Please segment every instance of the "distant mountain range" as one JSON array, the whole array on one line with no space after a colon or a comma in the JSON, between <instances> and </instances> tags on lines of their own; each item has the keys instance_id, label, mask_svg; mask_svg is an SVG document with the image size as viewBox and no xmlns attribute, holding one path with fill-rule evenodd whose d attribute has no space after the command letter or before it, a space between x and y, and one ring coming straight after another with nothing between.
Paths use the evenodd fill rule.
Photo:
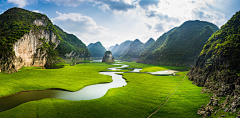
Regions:
<instances>
[{"instance_id":1,"label":"distant mountain range","mask_svg":"<svg viewBox=\"0 0 240 118\"><path fill-rule=\"evenodd\" d=\"M118 50L120 45L117 44L114 46L113 47L111 50L109 49L112 53L113 54L115 54Z\"/></svg>"},{"instance_id":2,"label":"distant mountain range","mask_svg":"<svg viewBox=\"0 0 240 118\"><path fill-rule=\"evenodd\" d=\"M102 42L97 41L99 42L94 43L90 43L87 47L89 50L91 54L91 57L97 57L101 58L105 55L104 54L106 51L105 47L102 47L104 46L100 43Z\"/></svg>"},{"instance_id":3,"label":"distant mountain range","mask_svg":"<svg viewBox=\"0 0 240 118\"><path fill-rule=\"evenodd\" d=\"M114 54L113 52L113 57L115 57L115 58L119 56L126 50L127 50L127 49L130 45L130 44L133 42L128 40L122 43L118 46L119 45L114 45L118 47L115 48L115 47L112 49L116 48L114 49L118 48Z\"/></svg>"},{"instance_id":4,"label":"distant mountain range","mask_svg":"<svg viewBox=\"0 0 240 118\"><path fill-rule=\"evenodd\" d=\"M150 38L145 44L141 42L139 42L141 41L137 39L133 41L130 45L119 57L119 59L124 60L131 61L135 61L137 60L139 55L149 46L154 42L154 39Z\"/></svg>"},{"instance_id":5,"label":"distant mountain range","mask_svg":"<svg viewBox=\"0 0 240 118\"><path fill-rule=\"evenodd\" d=\"M198 55L201 51L205 43L212 34L219 29L217 26L211 23L203 21L196 20L194 21L188 21L184 22L181 26L177 27L174 28L165 33L161 36L155 41L151 38L144 44L139 40L137 39L132 42L133 41L126 41L120 44L121 45L116 45L113 47L111 47L112 51L114 57L118 59L130 61L137 61L138 63L157 64L163 65L186 66L192 66L198 57Z\"/></svg>"},{"instance_id":6,"label":"distant mountain range","mask_svg":"<svg viewBox=\"0 0 240 118\"><path fill-rule=\"evenodd\" d=\"M114 47L115 46L110 46L108 49L109 51L113 49Z\"/></svg>"}]
</instances>

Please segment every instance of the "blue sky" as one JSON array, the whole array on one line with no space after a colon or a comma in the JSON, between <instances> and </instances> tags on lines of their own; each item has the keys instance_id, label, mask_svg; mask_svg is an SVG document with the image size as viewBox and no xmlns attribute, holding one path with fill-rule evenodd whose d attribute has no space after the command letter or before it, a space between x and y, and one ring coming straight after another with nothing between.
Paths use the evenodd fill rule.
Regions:
<instances>
[{"instance_id":1,"label":"blue sky","mask_svg":"<svg viewBox=\"0 0 240 118\"><path fill-rule=\"evenodd\" d=\"M61 27L65 31L69 33L74 34L87 45L99 41L106 47L121 43L126 40L133 40L138 39L144 43L151 37L155 39L155 40L165 32L177 26L180 26L184 22L188 20L199 20L211 22L220 27L228 21L236 12L240 10L240 0L0 0L0 13L2 13L8 9L14 7L20 7L28 10L45 14L51 19L53 23Z\"/></svg>"}]
</instances>

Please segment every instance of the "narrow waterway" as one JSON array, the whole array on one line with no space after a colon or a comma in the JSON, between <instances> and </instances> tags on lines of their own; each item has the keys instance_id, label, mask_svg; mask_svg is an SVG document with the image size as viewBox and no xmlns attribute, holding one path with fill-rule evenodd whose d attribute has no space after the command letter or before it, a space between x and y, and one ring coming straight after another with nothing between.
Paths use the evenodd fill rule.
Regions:
<instances>
[{"instance_id":1,"label":"narrow waterway","mask_svg":"<svg viewBox=\"0 0 240 118\"><path fill-rule=\"evenodd\" d=\"M0 99L0 112L3 111L10 109L19 105L26 102L31 101L38 100L46 98L55 98L69 100L73 101L86 100L96 99L101 97L105 95L108 90L112 88L122 87L128 84L126 82L122 77L122 75L118 75L117 73L124 73L122 72L98 72L101 74L112 76L112 79L113 81L109 83L98 84L87 86L80 90L75 92L66 91L62 90L43 90L35 91L21 92L7 97L1 98ZM129 66L130 65L117 64L113 64L116 65L122 65L121 67L117 67L107 68L110 70L121 70L121 68L124 68Z\"/></svg>"},{"instance_id":2,"label":"narrow waterway","mask_svg":"<svg viewBox=\"0 0 240 118\"><path fill-rule=\"evenodd\" d=\"M23 103L31 101L38 100L46 98L55 98L69 100L73 101L86 100L96 99L101 97L105 95L109 89L113 88L122 87L126 85L128 85L127 84L124 78L122 78L122 75L117 74L120 73L124 73L122 72L98 72L101 74L112 76L112 79L113 81L109 83L98 84L92 85L87 86L80 90L75 92L68 91L62 90L42 90L34 91L22 92L9 96L2 98L0 98L0 112L3 111L13 108ZM125 68L129 66L130 65L118 64L112 64L115 65L121 65L121 67L113 67L107 69L109 70L125 70L122 68ZM169 71L162 72L158 71L157 73L149 73L152 74L169 74ZM139 73L142 69L136 68L131 71L127 72L135 72Z\"/></svg>"}]
</instances>

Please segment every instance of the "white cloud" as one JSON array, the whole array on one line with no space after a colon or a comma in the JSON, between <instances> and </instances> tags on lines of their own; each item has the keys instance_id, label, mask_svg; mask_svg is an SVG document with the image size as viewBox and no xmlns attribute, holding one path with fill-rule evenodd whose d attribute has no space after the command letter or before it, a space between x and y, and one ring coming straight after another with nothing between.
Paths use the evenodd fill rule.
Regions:
<instances>
[{"instance_id":1,"label":"white cloud","mask_svg":"<svg viewBox=\"0 0 240 118\"><path fill-rule=\"evenodd\" d=\"M165 22L161 21L158 17L154 17L148 18L147 15L148 14L144 9L140 8L137 8L141 6L135 6L137 7L136 9L132 9L126 12L122 12L116 11L114 12L115 16L114 22L115 20L114 26L109 29L115 34L119 36L123 43L124 40L133 40L138 39L142 41L142 42L146 42L149 38L153 38L156 39L170 26ZM111 44L114 45L114 44L115 43ZM164 25L159 25L162 24Z\"/></svg>"},{"instance_id":2,"label":"white cloud","mask_svg":"<svg viewBox=\"0 0 240 118\"><path fill-rule=\"evenodd\" d=\"M45 2L52 2L60 6L60 5L69 6L75 6L75 7L80 5L81 4L85 2L91 2L94 0L45 0Z\"/></svg>"},{"instance_id":3,"label":"white cloud","mask_svg":"<svg viewBox=\"0 0 240 118\"><path fill-rule=\"evenodd\" d=\"M123 0L125 3L130 5L134 3L135 2L137 1L135 0Z\"/></svg>"},{"instance_id":4,"label":"white cloud","mask_svg":"<svg viewBox=\"0 0 240 118\"><path fill-rule=\"evenodd\" d=\"M97 7L101 10L105 11L106 10L110 10L109 6L105 4L101 5L100 5Z\"/></svg>"},{"instance_id":5,"label":"white cloud","mask_svg":"<svg viewBox=\"0 0 240 118\"><path fill-rule=\"evenodd\" d=\"M12 3L18 6L19 7L23 7L27 5L27 3L28 5L27 0L7 0L8 3Z\"/></svg>"},{"instance_id":6,"label":"white cloud","mask_svg":"<svg viewBox=\"0 0 240 118\"><path fill-rule=\"evenodd\" d=\"M223 25L226 20L225 15L217 11L213 8L208 6L210 4L214 5L214 0L206 2L206 0L169 0L162 0L157 4L152 4L146 2L147 6L143 7L139 4L134 3L135 8L127 11L113 11L115 18L114 26L109 28L113 33L117 35L123 40L130 40L139 39L144 42L145 42L151 37L155 39L155 40L164 33L175 27L180 26L184 22L190 20L201 20L211 22L219 26Z\"/></svg>"},{"instance_id":7,"label":"white cloud","mask_svg":"<svg viewBox=\"0 0 240 118\"><path fill-rule=\"evenodd\" d=\"M165 24L178 25L179 25L188 20L202 20L206 21L211 22L219 26L223 25L226 20L225 17L225 15L215 10L214 8L210 7L209 8L209 4L214 5L214 3L217 1L215 0L161 0L161 2L157 5L159 6L151 5L153 6L148 6L148 9L145 9L147 13L151 13L153 14L147 14L151 16L159 17L158 22L161 22ZM165 28L168 30L169 30L169 28Z\"/></svg>"},{"instance_id":8,"label":"white cloud","mask_svg":"<svg viewBox=\"0 0 240 118\"><path fill-rule=\"evenodd\" d=\"M44 13L41 11L37 10L33 10L33 12L40 13Z\"/></svg>"},{"instance_id":9,"label":"white cloud","mask_svg":"<svg viewBox=\"0 0 240 118\"><path fill-rule=\"evenodd\" d=\"M103 45L108 46L108 47L117 43L121 43L125 40L130 40L139 39L144 42L145 42L151 37L155 39L155 40L165 32L173 28L174 27L179 26L184 22L190 20L202 20L214 23L215 24L220 27L222 25L226 22L226 18L224 14L214 9L220 5L216 5L217 0L155 0L153 1L133 0L77 0L79 1L72 0L45 0L59 5L76 6L81 4L85 2L90 2L94 4L93 6L98 8L104 11L109 10L113 12L113 16L109 16L112 18L111 23L104 23L104 21L99 20L105 27L98 26L96 22L92 18L76 13L63 14L57 12L59 16L53 19L54 23L59 24L65 31L71 32L75 34L85 42L90 43L98 41L102 41ZM218 0L221 2L222 0Z\"/></svg>"},{"instance_id":10,"label":"white cloud","mask_svg":"<svg viewBox=\"0 0 240 118\"><path fill-rule=\"evenodd\" d=\"M98 8L104 11L107 9L110 10L115 11L113 10L120 11L126 11L130 9L134 9L134 4L133 6L134 0L45 0L45 2L52 2L60 6L60 5L69 6L73 6L75 7L85 3L93 3L93 6L98 6Z\"/></svg>"},{"instance_id":11,"label":"white cloud","mask_svg":"<svg viewBox=\"0 0 240 118\"><path fill-rule=\"evenodd\" d=\"M37 1L35 0L7 0L8 3L12 3L18 6L18 7L22 7L21 8L26 6L27 5L31 4Z\"/></svg>"},{"instance_id":12,"label":"white cloud","mask_svg":"<svg viewBox=\"0 0 240 118\"><path fill-rule=\"evenodd\" d=\"M78 36L83 42L87 44L92 43L98 41L100 41L106 46L110 45L111 42L114 41L118 40L118 37L109 31L109 29L97 25L97 24L91 17L85 16L81 14L77 13L72 13L64 14L66 13L61 13L57 11L58 17L52 19L53 22L67 32L70 32Z\"/></svg>"}]
</instances>

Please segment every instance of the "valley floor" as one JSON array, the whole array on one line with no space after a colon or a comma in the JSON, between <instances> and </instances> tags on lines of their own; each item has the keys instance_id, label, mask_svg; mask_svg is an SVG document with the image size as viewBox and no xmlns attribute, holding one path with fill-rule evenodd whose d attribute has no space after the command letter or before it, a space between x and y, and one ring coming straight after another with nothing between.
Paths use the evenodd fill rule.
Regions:
<instances>
[{"instance_id":1,"label":"valley floor","mask_svg":"<svg viewBox=\"0 0 240 118\"><path fill-rule=\"evenodd\" d=\"M181 71L175 75L177 76L156 76L145 73L122 73L127 82L127 85L123 87L111 89L108 91L106 95L99 99L80 101L73 101L51 98L28 102L6 111L0 112L0 117L3 118L13 117L23 118L46 117L51 118L82 117L80 118L91 117L95 118L100 117L120 117L118 118L127 117L146 118L157 109L159 105L163 104L170 95L172 95L168 102L155 114L151 117L167 117L171 118L179 117L186 118L201 117L196 115L198 108L209 99L208 94L201 94L202 88L192 84L187 78L182 82L183 79L187 73L187 71ZM52 88L59 88L74 91L79 90L85 86L99 83L110 82L112 81L110 76L102 75L97 72L102 71L114 66L106 63L86 63L84 64L80 64L73 66L65 66L64 68L56 69L48 69L26 68L21 69L21 71L13 74L6 74L0 73L0 97L11 95L20 91L35 90L42 90ZM125 64L131 65L127 68L143 68L142 72L151 72L169 69L184 70L184 67L161 66L157 66L132 62L125 62ZM175 87L179 85L177 89Z\"/></svg>"}]
</instances>

